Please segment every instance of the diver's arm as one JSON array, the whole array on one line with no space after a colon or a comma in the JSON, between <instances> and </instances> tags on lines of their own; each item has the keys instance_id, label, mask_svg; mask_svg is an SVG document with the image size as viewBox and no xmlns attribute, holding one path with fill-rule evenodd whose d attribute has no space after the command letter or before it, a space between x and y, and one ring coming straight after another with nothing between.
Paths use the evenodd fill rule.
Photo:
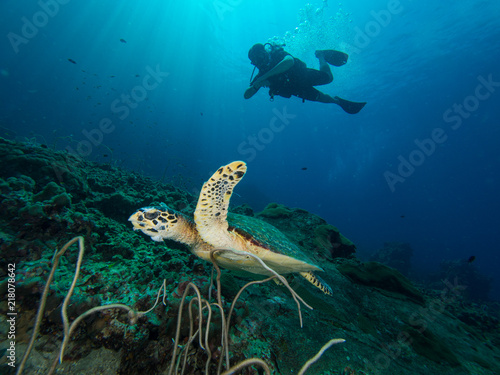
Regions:
<instances>
[{"instance_id":1,"label":"diver's arm","mask_svg":"<svg viewBox=\"0 0 500 375\"><path fill-rule=\"evenodd\" d=\"M259 87L254 86L250 86L250 87L246 89L244 93L244 97L245 99L249 99L254 95L256 94L259 89Z\"/></svg>"},{"instance_id":2,"label":"diver's arm","mask_svg":"<svg viewBox=\"0 0 500 375\"><path fill-rule=\"evenodd\" d=\"M254 85L266 80L270 77L283 73L290 69L294 64L294 59L291 55L287 55L274 67L266 73L254 81Z\"/></svg>"},{"instance_id":3,"label":"diver's arm","mask_svg":"<svg viewBox=\"0 0 500 375\"><path fill-rule=\"evenodd\" d=\"M265 86L269 86L268 78L285 72L291 68L294 64L294 60L291 55L287 55L273 68L271 70L254 80L251 87L246 90L244 94L244 98L247 99L251 98L252 96L256 94L260 87Z\"/></svg>"},{"instance_id":4,"label":"diver's arm","mask_svg":"<svg viewBox=\"0 0 500 375\"><path fill-rule=\"evenodd\" d=\"M260 81L259 79L260 82L255 83L251 86L245 90L244 97L245 99L249 99L250 98L257 93L260 88L261 87L265 86L269 86L269 82L267 81Z\"/></svg>"}]
</instances>

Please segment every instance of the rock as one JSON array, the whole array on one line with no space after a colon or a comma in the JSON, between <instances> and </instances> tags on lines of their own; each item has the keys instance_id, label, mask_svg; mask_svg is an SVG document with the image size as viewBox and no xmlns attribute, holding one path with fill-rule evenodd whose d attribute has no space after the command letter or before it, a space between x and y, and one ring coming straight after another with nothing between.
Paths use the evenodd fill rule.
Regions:
<instances>
[{"instance_id":1,"label":"rock","mask_svg":"<svg viewBox=\"0 0 500 375\"><path fill-rule=\"evenodd\" d=\"M262 216L262 217L275 219L282 218L287 218L291 216L292 215L292 211L287 207L283 205L275 203L269 203L263 211L257 214L257 216Z\"/></svg>"},{"instance_id":2,"label":"rock","mask_svg":"<svg viewBox=\"0 0 500 375\"><path fill-rule=\"evenodd\" d=\"M370 260L382 263L390 267L394 268L398 270L405 275L408 275L411 267L411 258L413 254L413 250L410 245L411 244L400 242L384 242L384 247L378 250L371 256Z\"/></svg>"},{"instance_id":3,"label":"rock","mask_svg":"<svg viewBox=\"0 0 500 375\"><path fill-rule=\"evenodd\" d=\"M444 364L448 364L454 367L459 367L461 364L457 357L447 345L445 341L433 334L429 328L422 330L418 330L410 326L405 326L402 331L409 335L409 339L408 341L410 345L416 353L429 359L437 363Z\"/></svg>"},{"instance_id":4,"label":"rock","mask_svg":"<svg viewBox=\"0 0 500 375\"><path fill-rule=\"evenodd\" d=\"M57 195L52 198L51 203L52 204L59 207L71 207L71 197L70 195L66 193L62 193L62 194Z\"/></svg>"},{"instance_id":5,"label":"rock","mask_svg":"<svg viewBox=\"0 0 500 375\"><path fill-rule=\"evenodd\" d=\"M317 226L314 230L315 237L314 242L319 248L323 248L329 251L332 258L351 258L355 252L356 246L348 239L341 234L337 228L333 226L328 224L326 224Z\"/></svg>"},{"instance_id":6,"label":"rock","mask_svg":"<svg viewBox=\"0 0 500 375\"><path fill-rule=\"evenodd\" d=\"M40 218L45 217L47 216L44 211L44 205L40 202L36 202L35 204L29 205L22 208L19 211L20 214L26 217L36 217Z\"/></svg>"},{"instance_id":7,"label":"rock","mask_svg":"<svg viewBox=\"0 0 500 375\"><path fill-rule=\"evenodd\" d=\"M437 285L444 279L450 280L459 279L461 284L468 286L463 295L468 299L475 301L485 301L489 300L489 295L492 285L492 278L484 275L480 273L476 265L460 259L461 260L448 260L440 262L440 270L432 279L432 285Z\"/></svg>"},{"instance_id":8,"label":"rock","mask_svg":"<svg viewBox=\"0 0 500 375\"><path fill-rule=\"evenodd\" d=\"M118 192L116 192L109 195L104 195L99 199L95 201L95 207L102 211L105 215L113 218L119 221L126 222L131 213L138 208L138 204L133 198Z\"/></svg>"},{"instance_id":9,"label":"rock","mask_svg":"<svg viewBox=\"0 0 500 375\"><path fill-rule=\"evenodd\" d=\"M271 224L281 231L293 242L297 244L307 252L308 256L320 263L326 259L330 261L335 258L339 257L352 258L355 251L355 245L340 233L338 229L328 224L324 219L305 210L298 208L290 208L276 203L272 203L267 206L265 210L257 214L257 217Z\"/></svg>"},{"instance_id":10,"label":"rock","mask_svg":"<svg viewBox=\"0 0 500 375\"><path fill-rule=\"evenodd\" d=\"M247 204L243 204L243 205L238 206L233 209L232 212L243 215L252 217L254 216L254 212L252 208L248 205Z\"/></svg>"},{"instance_id":11,"label":"rock","mask_svg":"<svg viewBox=\"0 0 500 375\"><path fill-rule=\"evenodd\" d=\"M374 287L380 290L398 294L407 298L419 304L424 304L424 299L422 293L411 284L411 282L398 271L377 262L370 262L362 263L354 261L345 261L337 264L337 269L343 274L354 282L364 285Z\"/></svg>"},{"instance_id":12,"label":"rock","mask_svg":"<svg viewBox=\"0 0 500 375\"><path fill-rule=\"evenodd\" d=\"M63 193L65 193L65 189L61 187L56 183L54 182L50 182L50 183L46 185L42 191L34 195L32 199L33 202L39 202L48 201L52 199L54 197Z\"/></svg>"}]
</instances>

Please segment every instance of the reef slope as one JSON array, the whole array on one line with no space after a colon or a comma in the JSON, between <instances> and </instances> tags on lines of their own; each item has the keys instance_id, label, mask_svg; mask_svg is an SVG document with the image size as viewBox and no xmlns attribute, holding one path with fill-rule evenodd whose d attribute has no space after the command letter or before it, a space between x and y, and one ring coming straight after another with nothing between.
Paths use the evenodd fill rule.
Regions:
<instances>
[{"instance_id":1,"label":"reef slope","mask_svg":"<svg viewBox=\"0 0 500 375\"><path fill-rule=\"evenodd\" d=\"M8 363L10 340L6 339L10 328L7 315L8 264L14 264L16 269L15 307L17 314L15 326L16 365L18 365L30 338L41 293L49 273L54 252L75 236L85 237L86 249L80 277L68 309L70 321L91 307L114 303L124 303L138 310L147 310L152 306L162 282L166 280L166 306L160 305L130 326L126 314L118 310L107 310L84 319L73 335L63 362L59 367L64 374L167 374L170 362L180 297L189 281L195 283L204 295L208 294L211 265L195 257L183 246L173 242L156 243L133 231L126 218L138 208L163 202L179 211L192 214L197 198L182 189L107 165L97 164L40 146L23 144L0 139L0 266L2 301L0 305L0 329L2 333L0 371L7 374L15 371ZM290 284L315 310L302 307L304 326L300 327L296 305L286 288L272 283L250 286L237 303L230 335L232 364L250 357L260 357L269 364L273 373L293 374L331 338L344 338L346 342L332 347L308 371L312 374L379 374L424 375L500 374L500 341L497 318L463 299L460 280L444 280L441 289L425 290L414 285L398 271L376 262L363 263L355 258L355 246L334 227L321 218L306 211L273 203L256 215L248 206L236 207L234 211L265 220L281 230L326 271L320 275L334 290L334 297L326 296L297 277L289 279ZM75 245L63 257L51 287L39 335L24 373L47 373L62 340L61 304L74 274L77 250ZM222 271L222 294L227 306L239 289L249 280L234 273ZM188 358L188 373L203 373L205 352L194 343ZM219 359L220 330L215 317L211 332L212 356L215 364ZM188 324L186 319L180 336L186 337ZM250 368L246 373L258 373Z\"/></svg>"}]
</instances>

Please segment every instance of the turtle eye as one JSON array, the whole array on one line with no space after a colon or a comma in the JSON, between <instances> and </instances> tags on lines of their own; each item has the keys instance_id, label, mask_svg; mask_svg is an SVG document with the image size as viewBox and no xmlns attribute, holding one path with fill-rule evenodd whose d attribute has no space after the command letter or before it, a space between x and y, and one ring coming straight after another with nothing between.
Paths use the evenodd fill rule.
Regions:
<instances>
[{"instance_id":1,"label":"turtle eye","mask_svg":"<svg viewBox=\"0 0 500 375\"><path fill-rule=\"evenodd\" d=\"M152 212L146 212L144 213L144 217L149 220L153 220L157 218L159 215L159 211L156 210Z\"/></svg>"}]
</instances>

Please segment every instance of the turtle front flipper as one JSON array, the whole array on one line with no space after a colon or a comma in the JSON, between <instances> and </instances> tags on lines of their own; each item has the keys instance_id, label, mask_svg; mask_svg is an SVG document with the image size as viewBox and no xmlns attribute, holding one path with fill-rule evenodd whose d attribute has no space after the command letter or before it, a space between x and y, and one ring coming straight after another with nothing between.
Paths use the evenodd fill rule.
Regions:
<instances>
[{"instance_id":1,"label":"turtle front flipper","mask_svg":"<svg viewBox=\"0 0 500 375\"><path fill-rule=\"evenodd\" d=\"M308 271L310 272L300 272L300 275L304 277L305 279L318 288L324 293L328 295L333 296L333 291L331 287L322 279L318 276L313 273L314 272Z\"/></svg>"},{"instance_id":2,"label":"turtle front flipper","mask_svg":"<svg viewBox=\"0 0 500 375\"><path fill-rule=\"evenodd\" d=\"M234 248L234 240L228 230L227 214L231 196L234 188L246 173L247 168L245 163L241 161L235 161L218 169L207 182L203 185L194 215L196 227L202 239L213 246L221 248Z\"/></svg>"}]
</instances>

